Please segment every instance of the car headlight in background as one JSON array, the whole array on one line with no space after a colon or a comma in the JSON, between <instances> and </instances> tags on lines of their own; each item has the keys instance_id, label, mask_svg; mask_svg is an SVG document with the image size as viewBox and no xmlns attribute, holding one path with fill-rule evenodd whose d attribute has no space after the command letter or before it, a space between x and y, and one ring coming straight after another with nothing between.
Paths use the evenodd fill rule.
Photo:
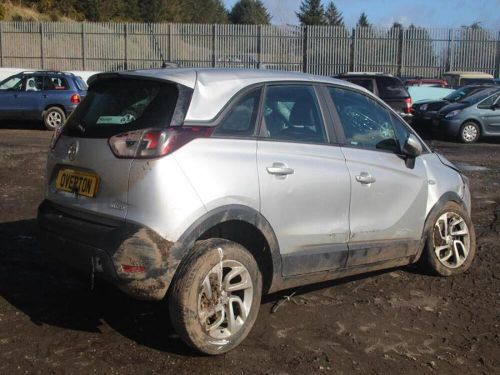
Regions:
<instances>
[{"instance_id":1,"label":"car headlight in background","mask_svg":"<svg viewBox=\"0 0 500 375\"><path fill-rule=\"evenodd\" d=\"M454 110L445 115L445 119L446 118L448 119L454 117L460 113L462 111L460 110Z\"/></svg>"},{"instance_id":2,"label":"car headlight in background","mask_svg":"<svg viewBox=\"0 0 500 375\"><path fill-rule=\"evenodd\" d=\"M428 108L428 104L424 104L420 106L420 110L422 111L426 111Z\"/></svg>"}]
</instances>

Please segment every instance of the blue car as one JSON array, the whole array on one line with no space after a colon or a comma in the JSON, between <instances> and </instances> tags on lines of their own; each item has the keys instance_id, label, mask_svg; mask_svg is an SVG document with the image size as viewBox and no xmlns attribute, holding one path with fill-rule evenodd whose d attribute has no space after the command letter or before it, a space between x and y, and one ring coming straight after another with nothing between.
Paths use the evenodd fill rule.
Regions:
<instances>
[{"instance_id":1,"label":"blue car","mask_svg":"<svg viewBox=\"0 0 500 375\"><path fill-rule=\"evenodd\" d=\"M34 72L24 72L11 76L0 83L0 120L42 120L45 127L49 130L53 130L64 123L66 119L74 110L86 94L87 86L83 79L70 73L47 71L36 71Z\"/></svg>"},{"instance_id":2,"label":"blue car","mask_svg":"<svg viewBox=\"0 0 500 375\"><path fill-rule=\"evenodd\" d=\"M433 130L437 132L454 138L458 137L463 143L471 143L475 142L482 136L500 136L500 87L496 86L491 86L479 91L456 102L446 105L439 110L433 120Z\"/></svg>"}]
</instances>

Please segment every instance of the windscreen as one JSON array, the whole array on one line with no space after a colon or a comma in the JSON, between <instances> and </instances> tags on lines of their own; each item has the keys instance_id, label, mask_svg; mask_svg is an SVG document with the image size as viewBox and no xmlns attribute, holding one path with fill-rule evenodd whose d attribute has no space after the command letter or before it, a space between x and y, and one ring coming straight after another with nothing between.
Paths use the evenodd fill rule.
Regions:
<instances>
[{"instance_id":1,"label":"windscreen","mask_svg":"<svg viewBox=\"0 0 500 375\"><path fill-rule=\"evenodd\" d=\"M117 134L139 129L169 126L177 103L178 91L176 85L164 82L140 79L115 78L99 80L90 87L87 95L68 120L63 130L63 134L77 137L96 138L106 138Z\"/></svg>"},{"instance_id":2,"label":"windscreen","mask_svg":"<svg viewBox=\"0 0 500 375\"><path fill-rule=\"evenodd\" d=\"M500 90L497 88L488 88L490 89L485 89L475 93L461 100L460 101L460 102L464 102L474 104L479 102L498 91Z\"/></svg>"},{"instance_id":3,"label":"windscreen","mask_svg":"<svg viewBox=\"0 0 500 375\"><path fill-rule=\"evenodd\" d=\"M377 86L380 98L408 98L409 94L403 84L399 79L391 77L377 77Z\"/></svg>"}]
</instances>

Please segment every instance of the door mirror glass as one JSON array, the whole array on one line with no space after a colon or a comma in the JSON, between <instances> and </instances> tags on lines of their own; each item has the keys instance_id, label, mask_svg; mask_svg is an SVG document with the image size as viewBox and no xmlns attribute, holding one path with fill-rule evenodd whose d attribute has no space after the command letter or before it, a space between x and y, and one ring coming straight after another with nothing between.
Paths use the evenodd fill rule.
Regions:
<instances>
[{"instance_id":1,"label":"door mirror glass","mask_svg":"<svg viewBox=\"0 0 500 375\"><path fill-rule=\"evenodd\" d=\"M421 154L423 150L420 141L412 134L410 134L407 139L403 147L403 153L407 156L413 158L415 158Z\"/></svg>"}]
</instances>

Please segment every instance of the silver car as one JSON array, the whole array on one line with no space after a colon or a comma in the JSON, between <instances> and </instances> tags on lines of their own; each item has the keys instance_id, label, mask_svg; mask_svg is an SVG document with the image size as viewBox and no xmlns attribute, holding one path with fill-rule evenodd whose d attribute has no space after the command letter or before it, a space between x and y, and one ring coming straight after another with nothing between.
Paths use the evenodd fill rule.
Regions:
<instances>
[{"instance_id":1,"label":"silver car","mask_svg":"<svg viewBox=\"0 0 500 375\"><path fill-rule=\"evenodd\" d=\"M470 217L470 194L466 178L447 160L432 151L393 110L369 92L350 83L326 77L284 72L251 70L165 69L98 74L91 80L88 96L54 136L48 158L46 198L39 208L40 243L50 253L77 268L108 281L136 299L168 300L171 321L182 339L189 345L208 354L224 353L242 343L256 320L262 294L322 281L419 262L424 270L447 277L468 270L475 253L475 233Z\"/></svg>"}]
</instances>

